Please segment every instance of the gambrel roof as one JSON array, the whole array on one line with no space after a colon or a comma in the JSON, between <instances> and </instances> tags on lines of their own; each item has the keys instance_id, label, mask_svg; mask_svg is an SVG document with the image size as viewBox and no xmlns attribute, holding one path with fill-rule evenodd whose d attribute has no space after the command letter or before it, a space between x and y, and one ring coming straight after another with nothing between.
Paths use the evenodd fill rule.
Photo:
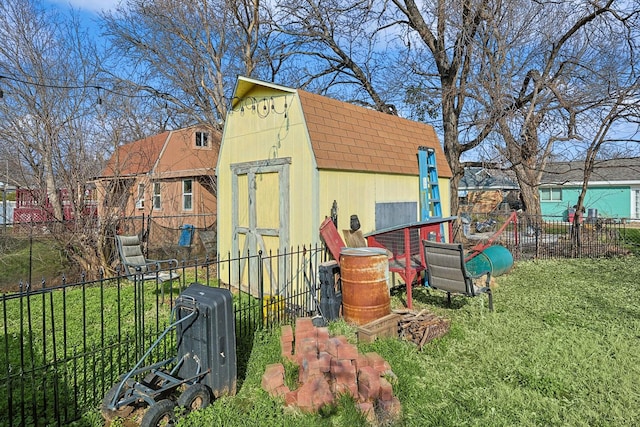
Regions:
<instances>
[{"instance_id":1,"label":"gambrel roof","mask_svg":"<svg viewBox=\"0 0 640 427\"><path fill-rule=\"evenodd\" d=\"M144 175L148 175L154 179L176 178L191 176L213 175L218 153L221 136L219 132L204 126L191 126L193 127L164 132L132 142L118 146L101 173L101 178L119 177L123 178ZM206 130L209 136L208 145L202 148L195 148L193 140L194 131Z\"/></svg>"},{"instance_id":2,"label":"gambrel roof","mask_svg":"<svg viewBox=\"0 0 640 427\"><path fill-rule=\"evenodd\" d=\"M103 170L101 176L105 177L118 176L122 177L139 175L149 173L153 168L158 159L163 148L171 132L167 131L148 137L118 146Z\"/></svg>"},{"instance_id":3,"label":"gambrel roof","mask_svg":"<svg viewBox=\"0 0 640 427\"><path fill-rule=\"evenodd\" d=\"M430 125L409 120L302 90L293 89L239 76L235 93L236 97L232 102L235 106L256 87L266 87L287 94L297 94L302 109L316 164L319 169L370 172L419 176L418 159L418 147L425 146L436 150L436 158L439 177L451 178L452 174L434 128Z\"/></svg>"},{"instance_id":4,"label":"gambrel roof","mask_svg":"<svg viewBox=\"0 0 640 427\"><path fill-rule=\"evenodd\" d=\"M414 175L418 175L417 151L419 146L425 146L436 149L436 158L439 176L446 177L452 176L434 128L429 125L409 120L304 91L298 91L316 160L319 169L329 169Z\"/></svg>"}]
</instances>

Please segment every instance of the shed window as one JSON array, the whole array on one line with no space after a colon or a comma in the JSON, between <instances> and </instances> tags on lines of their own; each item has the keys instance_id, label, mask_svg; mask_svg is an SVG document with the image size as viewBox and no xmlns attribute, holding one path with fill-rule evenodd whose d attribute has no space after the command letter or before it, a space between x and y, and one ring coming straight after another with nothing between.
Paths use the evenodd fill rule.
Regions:
<instances>
[{"instance_id":1,"label":"shed window","mask_svg":"<svg viewBox=\"0 0 640 427\"><path fill-rule=\"evenodd\" d=\"M418 207L416 202L391 202L389 203L376 203L375 208L375 220L376 230L379 230L405 224L411 223L416 221Z\"/></svg>"},{"instance_id":2,"label":"shed window","mask_svg":"<svg viewBox=\"0 0 640 427\"><path fill-rule=\"evenodd\" d=\"M540 195L541 201L562 201L562 189L560 188L541 188L540 191Z\"/></svg>"}]
</instances>

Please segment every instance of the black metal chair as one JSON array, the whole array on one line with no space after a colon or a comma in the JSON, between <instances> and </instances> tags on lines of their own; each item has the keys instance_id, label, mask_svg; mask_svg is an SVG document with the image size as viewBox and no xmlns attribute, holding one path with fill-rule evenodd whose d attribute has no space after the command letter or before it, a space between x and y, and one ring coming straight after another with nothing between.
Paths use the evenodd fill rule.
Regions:
<instances>
[{"instance_id":1,"label":"black metal chair","mask_svg":"<svg viewBox=\"0 0 640 427\"><path fill-rule=\"evenodd\" d=\"M147 259L143 256L139 237L136 235L116 235L116 242L121 262L125 270L126 275L132 277L136 280L148 281L156 281L160 286L163 300L164 298L164 283L180 278L180 274L176 270L179 265L177 259L155 260Z\"/></svg>"},{"instance_id":2,"label":"black metal chair","mask_svg":"<svg viewBox=\"0 0 640 427\"><path fill-rule=\"evenodd\" d=\"M451 293L458 294L470 297L474 297L486 293L488 296L490 311L493 311L493 299L490 285L491 271L480 271L470 275L465 266L465 256L462 244L443 243L435 242L423 239L428 285L432 288L447 292L448 303L451 304ZM477 286L476 279L486 275L486 281L483 286Z\"/></svg>"}]
</instances>

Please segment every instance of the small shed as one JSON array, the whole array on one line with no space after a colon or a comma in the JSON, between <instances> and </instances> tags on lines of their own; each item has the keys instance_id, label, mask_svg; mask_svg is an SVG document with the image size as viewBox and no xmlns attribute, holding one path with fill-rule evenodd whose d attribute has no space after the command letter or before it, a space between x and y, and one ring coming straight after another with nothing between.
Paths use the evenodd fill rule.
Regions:
<instances>
[{"instance_id":1,"label":"small shed","mask_svg":"<svg viewBox=\"0 0 640 427\"><path fill-rule=\"evenodd\" d=\"M326 217L335 216L339 230L349 229L351 215L357 215L364 233L395 225L417 221L420 213L418 147L425 146L435 150L443 217L450 215L450 170L433 126L405 119L307 92L239 76L225 126L216 170L218 190L218 253L220 257L262 253L266 255L284 252L298 246L320 243L319 227ZM279 266L280 274L287 273L286 266Z\"/></svg>"}]
</instances>

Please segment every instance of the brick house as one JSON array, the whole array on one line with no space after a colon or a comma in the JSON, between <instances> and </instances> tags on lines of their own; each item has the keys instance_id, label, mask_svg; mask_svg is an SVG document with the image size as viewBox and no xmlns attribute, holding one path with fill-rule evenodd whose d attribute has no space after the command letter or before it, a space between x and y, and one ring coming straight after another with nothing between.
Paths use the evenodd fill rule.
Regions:
<instances>
[{"instance_id":1,"label":"brick house","mask_svg":"<svg viewBox=\"0 0 640 427\"><path fill-rule=\"evenodd\" d=\"M217 161L221 136L219 131L203 126L194 126L178 130L168 131L119 146L108 161L100 176L95 179L98 203L98 214L100 218L106 218L140 216L154 217L156 222L164 227L178 229L186 223L201 229L210 228L214 219L217 207L215 176L214 167Z\"/></svg>"}]
</instances>

